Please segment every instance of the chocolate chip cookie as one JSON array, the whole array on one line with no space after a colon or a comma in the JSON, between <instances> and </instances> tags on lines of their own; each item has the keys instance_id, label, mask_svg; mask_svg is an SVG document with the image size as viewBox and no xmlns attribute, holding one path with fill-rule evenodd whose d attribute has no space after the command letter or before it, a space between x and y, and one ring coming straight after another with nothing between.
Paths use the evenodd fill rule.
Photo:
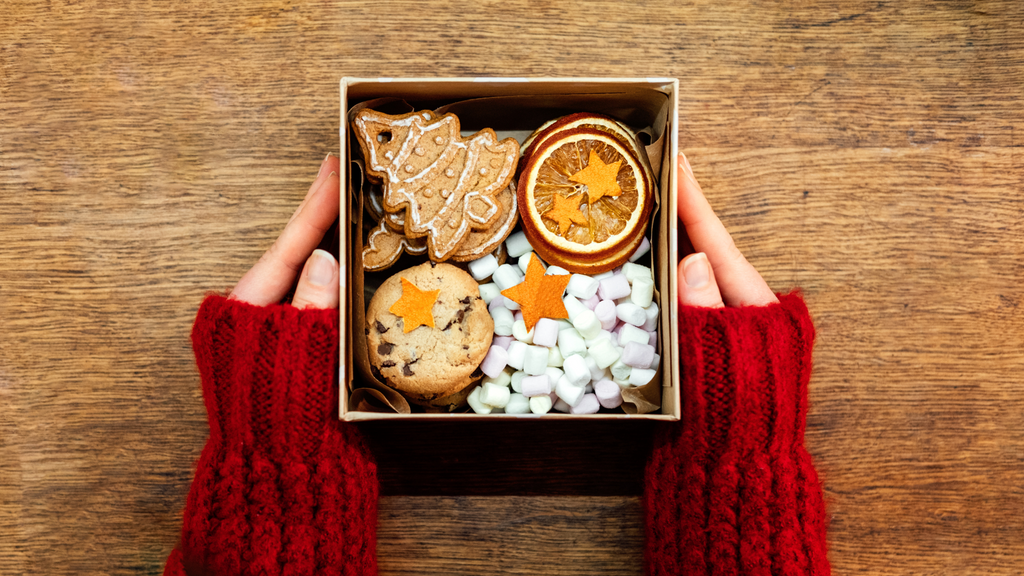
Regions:
<instances>
[{"instance_id":1,"label":"chocolate chip cookie","mask_svg":"<svg viewBox=\"0 0 1024 576\"><path fill-rule=\"evenodd\" d=\"M469 274L450 264L429 262L399 272L386 280L374 294L365 317L368 350L370 362L384 382L418 404L428 404L434 400L460 392L481 377L479 366L489 349L493 335L493 322L479 293L479 285ZM417 326L406 333L406 324L414 315ZM432 328L424 317L433 319ZM392 309L407 317L398 316Z\"/></svg>"}]
</instances>

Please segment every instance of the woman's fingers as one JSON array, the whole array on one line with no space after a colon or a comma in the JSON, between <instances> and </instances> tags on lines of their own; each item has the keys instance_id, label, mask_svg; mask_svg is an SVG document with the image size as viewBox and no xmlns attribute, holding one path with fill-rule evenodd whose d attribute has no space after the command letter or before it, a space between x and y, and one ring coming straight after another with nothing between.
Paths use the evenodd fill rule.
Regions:
<instances>
[{"instance_id":1,"label":"woman's fingers","mask_svg":"<svg viewBox=\"0 0 1024 576\"><path fill-rule=\"evenodd\" d=\"M678 161L678 201L679 217L695 250L705 254L725 304L730 306L765 305L779 301L761 276L739 251L731 237L705 198L684 155L680 154ZM683 282L680 282L680 299L683 299Z\"/></svg>"},{"instance_id":2,"label":"woman's fingers","mask_svg":"<svg viewBox=\"0 0 1024 576\"><path fill-rule=\"evenodd\" d=\"M279 302L290 290L304 264L338 216L339 209L340 182L337 172L339 164L337 157L329 156L324 162L313 186L279 237L271 247L237 284L230 297L257 305Z\"/></svg>"},{"instance_id":3,"label":"woman's fingers","mask_svg":"<svg viewBox=\"0 0 1024 576\"><path fill-rule=\"evenodd\" d=\"M307 261L300 277L291 303L298 308L312 308L329 309L337 308L339 303L339 269L337 261L328 251L316 249Z\"/></svg>"},{"instance_id":4,"label":"woman's fingers","mask_svg":"<svg viewBox=\"0 0 1024 576\"><path fill-rule=\"evenodd\" d=\"M679 264L678 274L679 280L679 299L680 305L714 308L720 308L724 306L723 300L717 284L713 270L706 255L701 252L687 255Z\"/></svg>"}]
</instances>

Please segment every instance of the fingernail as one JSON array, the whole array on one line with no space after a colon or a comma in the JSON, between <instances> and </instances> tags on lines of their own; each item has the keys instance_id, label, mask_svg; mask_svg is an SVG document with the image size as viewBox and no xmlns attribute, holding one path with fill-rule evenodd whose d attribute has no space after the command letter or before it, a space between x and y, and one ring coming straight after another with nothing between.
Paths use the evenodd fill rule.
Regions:
<instances>
[{"instance_id":1,"label":"fingernail","mask_svg":"<svg viewBox=\"0 0 1024 576\"><path fill-rule=\"evenodd\" d=\"M334 277L336 272L336 264L335 260L331 254L321 249L316 249L312 255L308 273L308 278L311 284L318 286L326 286L330 284Z\"/></svg>"},{"instance_id":2,"label":"fingernail","mask_svg":"<svg viewBox=\"0 0 1024 576\"><path fill-rule=\"evenodd\" d=\"M317 174L318 178L322 172L323 167L325 166L328 160L332 155L333 154L329 151L322 162Z\"/></svg>"},{"instance_id":3,"label":"fingernail","mask_svg":"<svg viewBox=\"0 0 1024 576\"><path fill-rule=\"evenodd\" d=\"M684 153L680 152L680 156L682 157L684 171L689 178L693 179L694 177L692 172L692 168L688 160L688 159Z\"/></svg>"},{"instance_id":4,"label":"fingernail","mask_svg":"<svg viewBox=\"0 0 1024 576\"><path fill-rule=\"evenodd\" d=\"M710 266L705 253L696 253L694 256L688 259L684 266L684 275L686 283L689 288L696 289L702 288L706 286L710 280Z\"/></svg>"}]
</instances>

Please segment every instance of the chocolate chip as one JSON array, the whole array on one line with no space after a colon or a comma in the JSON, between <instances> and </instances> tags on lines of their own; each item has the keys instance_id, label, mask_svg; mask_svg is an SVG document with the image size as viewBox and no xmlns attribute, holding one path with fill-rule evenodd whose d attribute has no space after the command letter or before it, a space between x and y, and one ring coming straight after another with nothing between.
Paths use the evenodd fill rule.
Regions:
<instances>
[{"instance_id":1,"label":"chocolate chip","mask_svg":"<svg viewBox=\"0 0 1024 576\"><path fill-rule=\"evenodd\" d=\"M388 342L384 342L380 344L379 343L377 351L379 355L387 355L393 351L394 345Z\"/></svg>"},{"instance_id":2,"label":"chocolate chip","mask_svg":"<svg viewBox=\"0 0 1024 576\"><path fill-rule=\"evenodd\" d=\"M397 364L393 361L391 360L387 360L383 362L382 363L382 367L388 368L389 367L393 367Z\"/></svg>"},{"instance_id":3,"label":"chocolate chip","mask_svg":"<svg viewBox=\"0 0 1024 576\"><path fill-rule=\"evenodd\" d=\"M429 261L429 262L432 268L435 268L437 263L432 260Z\"/></svg>"},{"instance_id":4,"label":"chocolate chip","mask_svg":"<svg viewBox=\"0 0 1024 576\"><path fill-rule=\"evenodd\" d=\"M387 332L389 328L385 327L379 320L375 322L375 327L377 331L377 332L382 334Z\"/></svg>"},{"instance_id":5,"label":"chocolate chip","mask_svg":"<svg viewBox=\"0 0 1024 576\"><path fill-rule=\"evenodd\" d=\"M459 300L459 303L463 304L468 305L470 304L472 300L472 296L468 296L464 298Z\"/></svg>"},{"instance_id":6,"label":"chocolate chip","mask_svg":"<svg viewBox=\"0 0 1024 576\"><path fill-rule=\"evenodd\" d=\"M365 335L368 336L369 336L370 331L369 328L365 328Z\"/></svg>"},{"instance_id":7,"label":"chocolate chip","mask_svg":"<svg viewBox=\"0 0 1024 576\"><path fill-rule=\"evenodd\" d=\"M483 375L482 371L481 371L480 367L477 367L473 372L470 377L471 378L477 378Z\"/></svg>"},{"instance_id":8,"label":"chocolate chip","mask_svg":"<svg viewBox=\"0 0 1024 576\"><path fill-rule=\"evenodd\" d=\"M403 365L403 374L406 376L410 376L410 377L414 375L414 373L409 367L409 365L405 364L407 365Z\"/></svg>"},{"instance_id":9,"label":"chocolate chip","mask_svg":"<svg viewBox=\"0 0 1024 576\"><path fill-rule=\"evenodd\" d=\"M465 350L469 350L469 346L468 345L464 345L461 347Z\"/></svg>"},{"instance_id":10,"label":"chocolate chip","mask_svg":"<svg viewBox=\"0 0 1024 576\"><path fill-rule=\"evenodd\" d=\"M462 309L461 309L457 311L456 316L454 321L460 323L464 321L466 311Z\"/></svg>"},{"instance_id":11,"label":"chocolate chip","mask_svg":"<svg viewBox=\"0 0 1024 576\"><path fill-rule=\"evenodd\" d=\"M450 320L445 326L446 327L442 328L442 331L446 331L451 327L454 322L454 320Z\"/></svg>"}]
</instances>

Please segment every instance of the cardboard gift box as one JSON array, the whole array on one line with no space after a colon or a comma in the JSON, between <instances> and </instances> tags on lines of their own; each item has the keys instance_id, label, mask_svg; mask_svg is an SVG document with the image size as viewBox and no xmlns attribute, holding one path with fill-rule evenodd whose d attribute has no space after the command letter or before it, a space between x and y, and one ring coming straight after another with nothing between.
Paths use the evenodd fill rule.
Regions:
<instances>
[{"instance_id":1,"label":"cardboard gift box","mask_svg":"<svg viewBox=\"0 0 1024 576\"><path fill-rule=\"evenodd\" d=\"M678 354L677 297L678 228L676 193L676 164L678 132L678 80L665 78L342 78L340 85L340 153L343 171L339 227L339 260L341 267L340 345L339 349L340 417L345 420L469 418L474 419L542 418L547 419L636 419L679 420L680 414L678 379L680 368ZM661 317L658 330L658 346L661 357L657 375L651 383L633 391L622 412L573 415L553 412L540 416L534 414L418 413L409 411L408 403L395 391L380 383L369 371L363 327L368 284L362 268L363 226L363 178L358 146L353 147L350 120L352 113L367 107L392 114L427 109L440 113L453 112L460 118L463 137L488 126L501 138L513 137L520 143L544 122L571 113L584 111L604 114L625 123L638 133L648 154L657 182L656 208L647 227L652 250L639 262L652 267Z\"/></svg>"}]
</instances>

